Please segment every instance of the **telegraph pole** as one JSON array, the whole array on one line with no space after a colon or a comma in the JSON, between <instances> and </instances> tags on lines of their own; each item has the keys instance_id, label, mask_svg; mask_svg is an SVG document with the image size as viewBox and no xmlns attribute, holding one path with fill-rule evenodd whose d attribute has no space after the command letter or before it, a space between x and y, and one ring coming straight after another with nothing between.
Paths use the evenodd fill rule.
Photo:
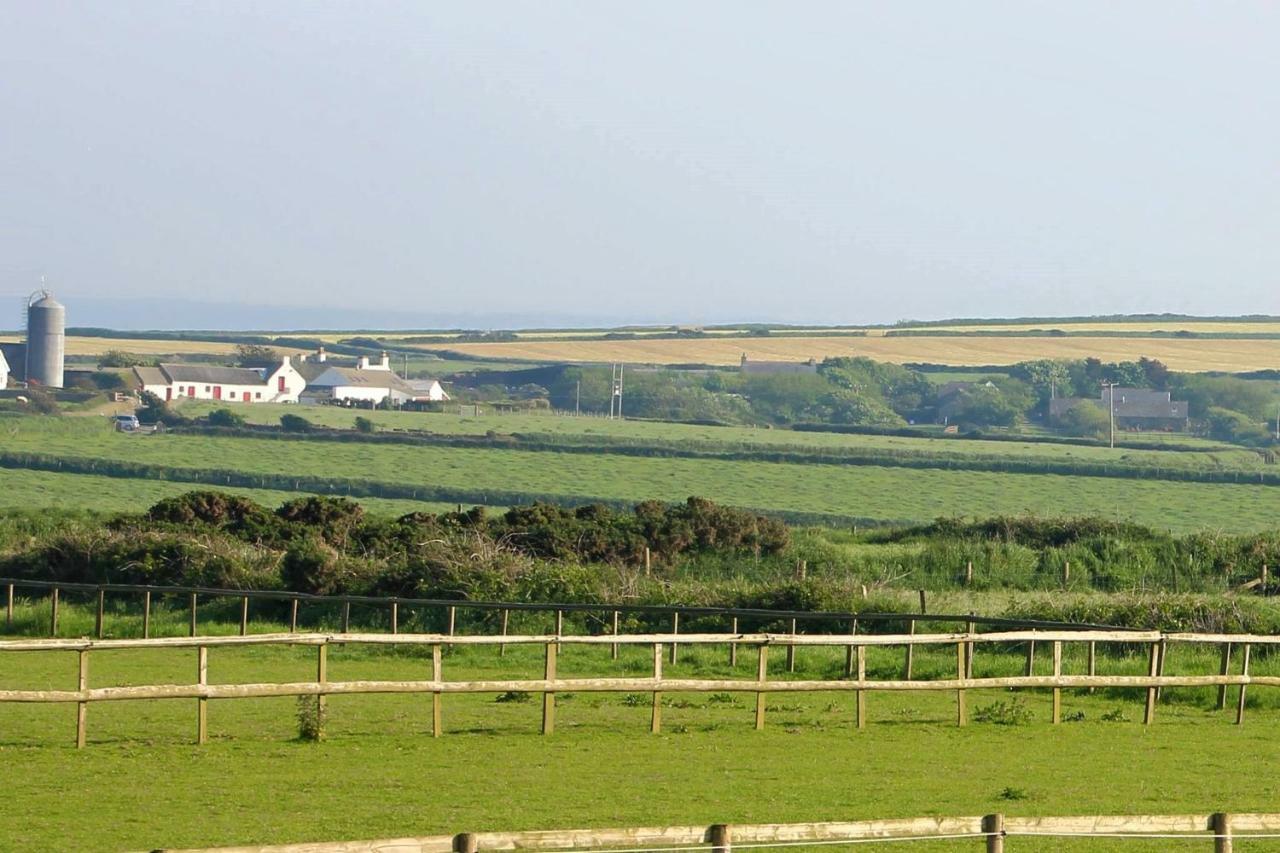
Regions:
<instances>
[{"instance_id":1,"label":"telegraph pole","mask_svg":"<svg viewBox=\"0 0 1280 853\"><path fill-rule=\"evenodd\" d=\"M576 383L575 390L575 417L580 416L580 387L581 383L579 378Z\"/></svg>"},{"instance_id":2,"label":"telegraph pole","mask_svg":"<svg viewBox=\"0 0 1280 853\"><path fill-rule=\"evenodd\" d=\"M1114 397L1114 389L1118 383L1114 382L1107 383L1104 379L1102 386L1107 397L1110 427L1110 446L1113 450L1115 446L1115 420Z\"/></svg>"}]
</instances>

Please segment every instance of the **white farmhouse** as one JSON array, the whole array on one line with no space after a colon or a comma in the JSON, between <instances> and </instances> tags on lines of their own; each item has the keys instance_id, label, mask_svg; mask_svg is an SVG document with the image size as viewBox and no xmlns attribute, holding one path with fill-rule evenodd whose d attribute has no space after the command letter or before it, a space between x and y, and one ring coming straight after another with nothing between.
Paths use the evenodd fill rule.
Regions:
<instances>
[{"instance_id":1,"label":"white farmhouse","mask_svg":"<svg viewBox=\"0 0 1280 853\"><path fill-rule=\"evenodd\" d=\"M266 402L271 403L296 403L307 382L293 365L289 356L284 356L278 366L271 368L241 368L188 364L161 364L156 367L134 367L136 383L141 391L151 393L163 400L197 399L244 403Z\"/></svg>"},{"instance_id":2,"label":"white farmhouse","mask_svg":"<svg viewBox=\"0 0 1280 853\"><path fill-rule=\"evenodd\" d=\"M322 369L317 365L311 366L311 371L317 371L309 380L302 398L303 402L348 404L355 403L381 404L385 402L397 406L410 402L447 400L448 396L437 380L424 380L406 381L391 370L389 356L385 352L377 363L371 363L369 358L363 356L358 359L355 367L327 366Z\"/></svg>"}]
</instances>

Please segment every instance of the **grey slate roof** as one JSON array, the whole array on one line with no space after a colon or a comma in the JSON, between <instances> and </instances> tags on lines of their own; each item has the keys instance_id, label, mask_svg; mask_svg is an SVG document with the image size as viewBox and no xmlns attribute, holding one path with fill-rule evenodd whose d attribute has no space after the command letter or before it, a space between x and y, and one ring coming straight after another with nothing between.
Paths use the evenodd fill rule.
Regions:
<instances>
[{"instance_id":1,"label":"grey slate roof","mask_svg":"<svg viewBox=\"0 0 1280 853\"><path fill-rule=\"evenodd\" d=\"M742 362L740 366L741 372L746 374L767 375L790 374L817 374L817 365L810 362L755 361L747 360Z\"/></svg>"},{"instance_id":2,"label":"grey slate roof","mask_svg":"<svg viewBox=\"0 0 1280 853\"><path fill-rule=\"evenodd\" d=\"M412 395L415 389L393 372L388 370L375 370L344 367L329 367L326 371L308 382L308 387L316 387L329 388L346 386L351 387L386 388Z\"/></svg>"},{"instance_id":3,"label":"grey slate roof","mask_svg":"<svg viewBox=\"0 0 1280 853\"><path fill-rule=\"evenodd\" d=\"M169 381L162 371L158 367L144 366L135 366L133 371L140 385L168 385Z\"/></svg>"},{"instance_id":4,"label":"grey slate roof","mask_svg":"<svg viewBox=\"0 0 1280 853\"><path fill-rule=\"evenodd\" d=\"M262 371L250 368L239 368L208 365L178 364L162 364L158 367L171 382L237 385L266 385L266 380Z\"/></svg>"}]
</instances>

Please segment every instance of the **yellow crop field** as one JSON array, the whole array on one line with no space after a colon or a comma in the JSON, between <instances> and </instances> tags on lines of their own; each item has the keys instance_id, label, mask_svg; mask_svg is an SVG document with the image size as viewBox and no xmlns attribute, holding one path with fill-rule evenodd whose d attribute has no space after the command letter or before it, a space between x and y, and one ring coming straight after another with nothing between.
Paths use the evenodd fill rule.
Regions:
<instances>
[{"instance_id":1,"label":"yellow crop field","mask_svg":"<svg viewBox=\"0 0 1280 853\"><path fill-rule=\"evenodd\" d=\"M449 345L451 350L471 356L565 362L696 363L727 365L738 363L743 353L753 360L799 361L837 356L862 356L893 363L922 362L953 365L1003 365L1036 358L1073 359L1096 357L1106 361L1135 360L1142 356L1159 359L1175 370L1195 372L1212 371L1236 372L1280 367L1280 341L1260 340L1088 337L982 337L978 336L860 337L789 336L784 338L588 341L519 341L507 343L461 343Z\"/></svg>"},{"instance_id":2,"label":"yellow crop field","mask_svg":"<svg viewBox=\"0 0 1280 853\"><path fill-rule=\"evenodd\" d=\"M1017 323L1009 324L997 323L973 325L951 325L920 327L905 326L900 328L927 328L932 331L998 331L1009 332L1056 329L1074 333L1101 332L1138 333L1191 331L1200 333L1233 334L1265 333L1270 334L1280 333L1280 322L1174 320L1145 322L1068 322L1047 320L1039 323Z\"/></svg>"},{"instance_id":3,"label":"yellow crop field","mask_svg":"<svg viewBox=\"0 0 1280 853\"><path fill-rule=\"evenodd\" d=\"M174 340L118 339L110 338L85 337L68 336L66 340L66 355L100 355L112 350L117 350L139 355L185 354L234 354L236 344L217 342ZM23 338L11 336L0 338L0 342L19 342Z\"/></svg>"}]
</instances>

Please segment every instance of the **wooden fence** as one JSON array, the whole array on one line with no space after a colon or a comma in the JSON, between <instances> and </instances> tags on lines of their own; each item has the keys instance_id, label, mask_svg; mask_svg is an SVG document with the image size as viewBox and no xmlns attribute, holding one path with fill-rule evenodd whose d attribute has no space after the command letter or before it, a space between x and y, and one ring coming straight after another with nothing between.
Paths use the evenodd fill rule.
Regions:
<instances>
[{"instance_id":1,"label":"wooden fence","mask_svg":"<svg viewBox=\"0 0 1280 853\"><path fill-rule=\"evenodd\" d=\"M0 652L65 650L78 654L76 690L0 690L0 702L77 704L76 745L85 745L87 708L92 702L191 698L197 701L197 743L207 741L207 702L212 699L295 696L316 696L321 709L328 695L369 694L427 694L432 697L431 728L434 736L442 735L442 698L447 694L526 692L542 695L542 733L554 732L557 692L652 693L650 731L660 732L663 692L742 692L755 694L755 728L765 727L767 694L788 692L854 692L856 727L866 727L868 694L878 691L954 691L957 725L968 723L967 691L981 689L1051 689L1053 723L1060 723L1063 689L1136 688L1145 690L1144 724L1152 723L1161 687L1218 687L1218 708L1225 708L1228 688L1239 687L1234 721L1243 724L1248 685L1280 687L1280 677L1249 674L1251 647L1280 645L1280 635L1168 634L1144 631L1010 632L989 633L846 635L752 634L691 634L470 636L430 634L294 634L129 640L51 639L0 641ZM209 684L207 676L211 648L248 645L315 646L317 675L312 682ZM88 684L90 652L123 649L196 649L196 683L89 688ZM332 644L413 645L431 648L430 679L332 682L327 677L328 649ZM543 646L545 666L542 679L444 680L442 650L447 645L501 646L518 644ZM664 674L664 646L676 644L726 646L733 662L740 645L757 649L756 678L673 678ZM610 645L616 658L619 646L646 646L652 649L652 676L564 678L558 672L558 652L562 645ZM842 680L769 679L769 651L776 645L792 651L802 647L843 647L851 677ZM973 677L973 661L979 645L1026 644L1029 661L1024 676ZM1171 644L1210 645L1221 647L1221 671L1215 674L1165 675L1162 663ZM1097 643L1147 646L1149 665L1146 675L1103 675L1097 673ZM913 649L923 646L955 647L955 677L923 680L913 678L909 668ZM902 678L873 680L867 677L867 649L898 645L906 650ZM1070 643L1087 645L1086 673L1072 675L1063 671L1063 648ZM1037 642L1052 649L1052 675L1033 675L1031 655ZM1231 673L1232 648L1240 648L1240 673Z\"/></svg>"},{"instance_id":2,"label":"wooden fence","mask_svg":"<svg viewBox=\"0 0 1280 853\"><path fill-rule=\"evenodd\" d=\"M874 843L938 840L969 841L991 853L1003 853L1007 849L1036 849L1030 839L1025 847L1010 839L1064 838L1091 839L1124 840L1178 840L1178 849L1198 849L1187 841L1202 840L1206 851L1211 843L1215 853L1232 853L1234 840L1280 839L1280 814L1217 814L1175 815L1018 817L998 814L963 817L933 817L814 823L748 825L717 824L702 826L464 833L424 837L326 843L208 848L168 853L406 853L471 853L518 850L547 851L612 850L630 853L677 853L706 850L714 853L771 848L845 846Z\"/></svg>"}]
</instances>

